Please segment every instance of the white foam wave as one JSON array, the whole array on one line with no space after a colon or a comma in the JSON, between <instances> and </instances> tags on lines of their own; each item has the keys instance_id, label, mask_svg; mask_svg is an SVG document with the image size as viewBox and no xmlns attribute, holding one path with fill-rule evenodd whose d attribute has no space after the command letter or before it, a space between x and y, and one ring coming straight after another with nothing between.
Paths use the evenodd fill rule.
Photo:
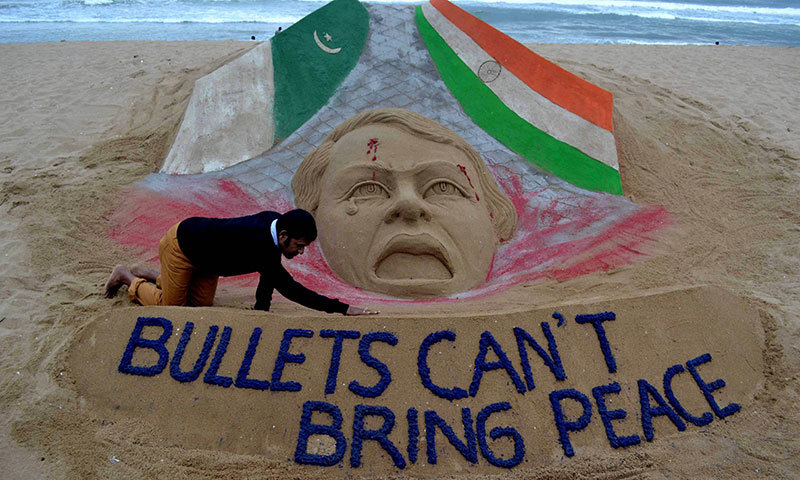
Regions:
<instances>
[{"instance_id":1,"label":"white foam wave","mask_svg":"<svg viewBox=\"0 0 800 480\"><path fill-rule=\"evenodd\" d=\"M266 24L282 24L287 25L295 23L303 17L280 16L270 17L255 17L248 15L249 16L238 18L200 17L191 19L181 18L159 18L155 19L149 18L76 18L64 19L42 18L21 20L17 18L0 17L0 23L97 23L101 24L108 23L118 23L122 24L137 23L153 23L176 24L184 23L191 24L205 24L245 23Z\"/></svg>"},{"instance_id":2,"label":"white foam wave","mask_svg":"<svg viewBox=\"0 0 800 480\"><path fill-rule=\"evenodd\" d=\"M502 2L483 0L455 0L456 4L504 31L515 30L520 38L535 38L546 41L551 38L570 39L587 44L598 40L597 25L607 25L611 28L601 41L624 42L629 33L614 26L630 24L635 32L633 43L656 43L665 38L684 38L686 22L697 22L697 31L701 32L713 23L715 34L734 43L738 35L752 42L777 42L781 44L800 45L797 34L800 23L800 1L772 0L768 1L726 0L729 5L720 5L718 0L641 0L506 0ZM267 24L289 26L325 4L328 0L0 0L0 41L16 41L20 39L40 38L42 31L83 31L116 29L122 32L159 29L158 25L163 23L165 32L206 32L210 35L228 35L236 29L248 29L250 24L261 25ZM362 0L370 3L416 5L428 0ZM536 12L548 12L543 18L544 30L535 19ZM520 9L533 15L519 16ZM112 27L127 23L130 27ZM749 8L746 3L760 3ZM165 25L186 25L171 28ZM778 4L790 5L779 9ZM36 35L25 33L34 30Z\"/></svg>"},{"instance_id":3,"label":"white foam wave","mask_svg":"<svg viewBox=\"0 0 800 480\"><path fill-rule=\"evenodd\" d=\"M633 16L644 18L664 20L674 20L677 18L674 14L663 12L648 12L644 13L638 13Z\"/></svg>"},{"instance_id":4,"label":"white foam wave","mask_svg":"<svg viewBox=\"0 0 800 480\"><path fill-rule=\"evenodd\" d=\"M562 6L609 9L642 9L672 11L685 11L690 10L703 11L711 13L724 13L748 15L783 16L789 16L800 17L800 8L784 7L766 7L723 5L713 5L689 3L679 3L652 1L622 0L506 0L499 2L484 0L470 0L465 2L456 2L466 6L471 4L494 5L511 4L516 5L543 6Z\"/></svg>"}]
</instances>

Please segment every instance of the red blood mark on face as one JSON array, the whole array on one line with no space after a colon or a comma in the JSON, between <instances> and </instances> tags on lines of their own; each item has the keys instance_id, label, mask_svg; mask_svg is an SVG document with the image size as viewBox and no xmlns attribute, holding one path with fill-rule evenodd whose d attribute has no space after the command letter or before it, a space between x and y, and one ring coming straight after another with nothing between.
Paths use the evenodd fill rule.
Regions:
<instances>
[{"instance_id":1,"label":"red blood mark on face","mask_svg":"<svg viewBox=\"0 0 800 480\"><path fill-rule=\"evenodd\" d=\"M372 173L372 180L375 181L376 179L376 175L374 171Z\"/></svg>"},{"instance_id":2,"label":"red blood mark on face","mask_svg":"<svg viewBox=\"0 0 800 480\"><path fill-rule=\"evenodd\" d=\"M372 138L368 141L367 145L368 149L366 153L368 155L372 153L373 154L372 159L372 161L376 161L379 142L380 141L376 138Z\"/></svg>"},{"instance_id":3,"label":"red blood mark on face","mask_svg":"<svg viewBox=\"0 0 800 480\"><path fill-rule=\"evenodd\" d=\"M457 164L457 166L460 170L465 176L468 180L470 187L474 188L474 186L467 172L465 167L463 165ZM477 201L481 201L477 193L475 193L475 197Z\"/></svg>"},{"instance_id":4,"label":"red blood mark on face","mask_svg":"<svg viewBox=\"0 0 800 480\"><path fill-rule=\"evenodd\" d=\"M459 164L457 166L460 170L466 177L468 180L470 187L472 187L474 190L474 185L473 185L469 176L466 170L466 167Z\"/></svg>"}]
</instances>

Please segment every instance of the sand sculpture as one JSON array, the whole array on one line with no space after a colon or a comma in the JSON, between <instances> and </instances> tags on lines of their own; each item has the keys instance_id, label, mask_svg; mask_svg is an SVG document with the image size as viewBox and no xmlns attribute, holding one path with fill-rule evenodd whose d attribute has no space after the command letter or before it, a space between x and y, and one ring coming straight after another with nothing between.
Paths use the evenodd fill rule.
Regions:
<instances>
[{"instance_id":1,"label":"sand sculpture","mask_svg":"<svg viewBox=\"0 0 800 480\"><path fill-rule=\"evenodd\" d=\"M611 93L557 66L446 1L437 0L417 6L361 3L356 0L335 0L198 82L161 172L146 177L128 193L138 201L126 203L114 214L112 234L121 243L152 252L161 232L186 216L239 216L263 209L284 211L299 205L314 211L322 224L320 241L292 270L298 281L329 295L372 304L387 298L447 301L495 293L519 282L548 278L564 279L628 263L644 251L640 246L671 222L665 209L637 205L622 196L612 117L613 105ZM381 219L387 204L372 209L373 201L336 209L325 191L308 193L296 177L304 158L327 156L326 137L346 119L374 109L399 109L425 116L419 128L393 127L439 152L443 144L418 132L440 131L454 146L455 186L461 182L465 210L448 209L448 227L435 215L427 237L400 237L387 233L388 223ZM386 135L374 133L352 146L360 157L379 164L390 149ZM307 179L325 181L321 171L314 170Z\"/></svg>"},{"instance_id":2,"label":"sand sculpture","mask_svg":"<svg viewBox=\"0 0 800 480\"><path fill-rule=\"evenodd\" d=\"M296 204L314 213L320 228L319 241L327 262L338 276L354 286L399 297L440 296L468 290L485 281L498 244L512 237L517 220L517 214L509 198L499 188L477 152L457 134L425 116L403 109L377 109L355 115L335 128L321 144L304 159L292 181Z\"/></svg>"}]
</instances>

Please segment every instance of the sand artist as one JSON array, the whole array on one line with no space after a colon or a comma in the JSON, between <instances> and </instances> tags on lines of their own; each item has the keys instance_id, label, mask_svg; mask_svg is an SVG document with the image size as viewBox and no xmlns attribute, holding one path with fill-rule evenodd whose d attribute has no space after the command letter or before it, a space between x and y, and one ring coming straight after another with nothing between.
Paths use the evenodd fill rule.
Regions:
<instances>
[{"instance_id":1,"label":"sand artist","mask_svg":"<svg viewBox=\"0 0 800 480\"><path fill-rule=\"evenodd\" d=\"M341 123L301 163L292 181L296 205L312 212L320 223L320 245L330 267L344 281L358 287L394 296L416 298L442 296L469 290L485 282L498 244L511 238L517 224L517 213L511 201L500 189L478 153L459 135L431 119L409 110L384 108L362 112Z\"/></svg>"},{"instance_id":2,"label":"sand artist","mask_svg":"<svg viewBox=\"0 0 800 480\"><path fill-rule=\"evenodd\" d=\"M161 272L139 266L128 269L120 264L115 267L105 286L105 297L113 297L122 285L127 285L130 299L144 305L210 306L213 302L219 277L239 275L258 272L260 276L254 309L269 311L274 288L290 300L310 308L331 313L337 312L347 315L377 314L379 312L354 306L317 294L294 280L281 263L281 254L288 259L304 254L304 249L317 238L316 224L311 214L298 208L283 214L272 211L265 211L252 215L234 218L216 218L194 217L182 221L172 226L159 242L159 254Z\"/></svg>"}]
</instances>

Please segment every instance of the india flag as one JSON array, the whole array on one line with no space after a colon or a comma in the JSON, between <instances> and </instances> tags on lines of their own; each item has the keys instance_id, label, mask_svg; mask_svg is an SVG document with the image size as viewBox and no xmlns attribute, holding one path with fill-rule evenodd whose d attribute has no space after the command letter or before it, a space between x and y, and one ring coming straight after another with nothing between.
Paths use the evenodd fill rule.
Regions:
<instances>
[{"instance_id":1,"label":"india flag","mask_svg":"<svg viewBox=\"0 0 800 480\"><path fill-rule=\"evenodd\" d=\"M521 44L446 0L433 0L416 9L416 23L442 78L467 114L484 130L540 168L582 188L620 194L622 190L612 121L613 98L611 93L574 75L531 51Z\"/></svg>"}]
</instances>

